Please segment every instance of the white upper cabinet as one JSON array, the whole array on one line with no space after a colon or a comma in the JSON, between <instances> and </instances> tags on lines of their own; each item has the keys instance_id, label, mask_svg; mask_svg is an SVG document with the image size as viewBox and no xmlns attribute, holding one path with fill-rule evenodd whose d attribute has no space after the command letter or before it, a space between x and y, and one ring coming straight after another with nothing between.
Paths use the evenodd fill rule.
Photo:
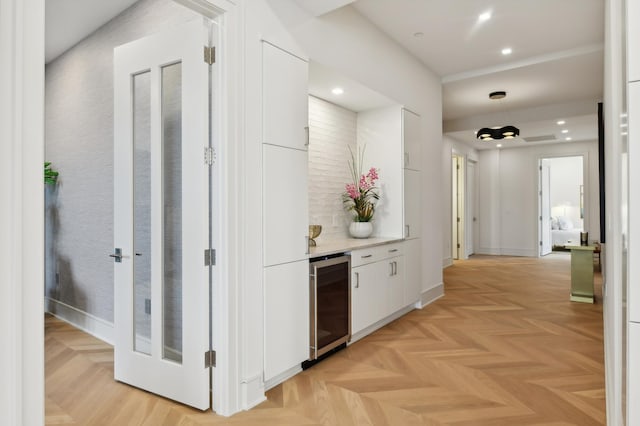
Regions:
<instances>
[{"instance_id":1,"label":"white upper cabinet","mask_svg":"<svg viewBox=\"0 0 640 426\"><path fill-rule=\"evenodd\" d=\"M421 170L421 150L422 140L421 135L420 116L406 109L402 109L403 127L403 135L402 133L404 151L403 164L405 169L417 170Z\"/></svg>"},{"instance_id":2,"label":"white upper cabinet","mask_svg":"<svg viewBox=\"0 0 640 426\"><path fill-rule=\"evenodd\" d=\"M264 266L279 264L300 260L308 258L308 202L307 198L308 164L307 152L299 150L268 145L264 145L263 150L264 195L263 208Z\"/></svg>"},{"instance_id":3,"label":"white upper cabinet","mask_svg":"<svg viewBox=\"0 0 640 426\"><path fill-rule=\"evenodd\" d=\"M412 170L406 169L404 173L404 238L409 239L420 238L421 234L421 221L422 217L421 210L421 201L420 172Z\"/></svg>"},{"instance_id":4,"label":"white upper cabinet","mask_svg":"<svg viewBox=\"0 0 640 426\"><path fill-rule=\"evenodd\" d=\"M298 149L307 150L308 140L308 62L266 42L263 43L263 143Z\"/></svg>"}]
</instances>

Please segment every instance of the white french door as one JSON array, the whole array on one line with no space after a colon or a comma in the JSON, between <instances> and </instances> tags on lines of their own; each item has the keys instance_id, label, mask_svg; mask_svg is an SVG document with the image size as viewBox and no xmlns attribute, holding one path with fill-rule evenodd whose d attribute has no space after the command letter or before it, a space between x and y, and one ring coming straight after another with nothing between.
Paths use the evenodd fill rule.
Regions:
<instances>
[{"instance_id":1,"label":"white french door","mask_svg":"<svg viewBox=\"0 0 640 426\"><path fill-rule=\"evenodd\" d=\"M209 248L209 168L202 159L210 144L209 110L210 66L203 59L203 47L208 45L209 31L206 21L199 20L117 47L114 51L114 200L115 283L115 379L203 410L210 407L210 368L205 366L205 358L210 348L210 267L205 266L204 254Z\"/></svg>"}]
</instances>

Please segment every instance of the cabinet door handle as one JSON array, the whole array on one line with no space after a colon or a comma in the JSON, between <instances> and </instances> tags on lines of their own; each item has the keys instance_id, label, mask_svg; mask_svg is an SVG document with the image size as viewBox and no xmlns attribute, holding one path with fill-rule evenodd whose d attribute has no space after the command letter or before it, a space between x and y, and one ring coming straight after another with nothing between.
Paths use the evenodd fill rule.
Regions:
<instances>
[{"instance_id":1,"label":"cabinet door handle","mask_svg":"<svg viewBox=\"0 0 640 426\"><path fill-rule=\"evenodd\" d=\"M306 138L305 142L305 146L309 146L310 142L310 130L309 126L306 126L305 128Z\"/></svg>"},{"instance_id":2,"label":"cabinet door handle","mask_svg":"<svg viewBox=\"0 0 640 426\"><path fill-rule=\"evenodd\" d=\"M355 272L355 276L356 280L355 288L359 288L360 287L359 278L359 273L357 272Z\"/></svg>"},{"instance_id":3,"label":"cabinet door handle","mask_svg":"<svg viewBox=\"0 0 640 426\"><path fill-rule=\"evenodd\" d=\"M394 253L398 251L398 249L392 249L387 251L390 253Z\"/></svg>"},{"instance_id":4,"label":"cabinet door handle","mask_svg":"<svg viewBox=\"0 0 640 426\"><path fill-rule=\"evenodd\" d=\"M363 259L372 257L372 254L367 254L369 255L364 255L360 257Z\"/></svg>"},{"instance_id":5,"label":"cabinet door handle","mask_svg":"<svg viewBox=\"0 0 640 426\"><path fill-rule=\"evenodd\" d=\"M405 237L407 237L407 239L410 235L410 225L405 225Z\"/></svg>"},{"instance_id":6,"label":"cabinet door handle","mask_svg":"<svg viewBox=\"0 0 640 426\"><path fill-rule=\"evenodd\" d=\"M391 262L389 263L390 267L390 275L388 276L393 276L394 274L394 262Z\"/></svg>"},{"instance_id":7,"label":"cabinet door handle","mask_svg":"<svg viewBox=\"0 0 640 426\"><path fill-rule=\"evenodd\" d=\"M397 261L392 262L394 263L394 275L397 275Z\"/></svg>"}]
</instances>

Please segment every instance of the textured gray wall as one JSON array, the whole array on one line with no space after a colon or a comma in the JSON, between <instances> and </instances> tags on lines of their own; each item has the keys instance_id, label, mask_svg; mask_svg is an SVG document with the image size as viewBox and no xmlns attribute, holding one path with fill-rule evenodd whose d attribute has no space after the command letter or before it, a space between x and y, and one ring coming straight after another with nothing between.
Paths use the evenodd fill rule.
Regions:
<instances>
[{"instance_id":1,"label":"textured gray wall","mask_svg":"<svg viewBox=\"0 0 640 426\"><path fill-rule=\"evenodd\" d=\"M113 321L113 261L107 255L113 251L113 48L194 18L197 14L169 0L141 0L58 58L46 66L46 157L60 173L59 185L46 189L46 295L107 321Z\"/></svg>"}]
</instances>

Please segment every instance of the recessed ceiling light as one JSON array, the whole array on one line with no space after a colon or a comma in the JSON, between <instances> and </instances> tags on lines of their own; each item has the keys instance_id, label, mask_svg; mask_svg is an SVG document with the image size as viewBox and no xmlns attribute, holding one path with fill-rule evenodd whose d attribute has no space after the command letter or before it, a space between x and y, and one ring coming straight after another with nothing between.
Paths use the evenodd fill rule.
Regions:
<instances>
[{"instance_id":1,"label":"recessed ceiling light","mask_svg":"<svg viewBox=\"0 0 640 426\"><path fill-rule=\"evenodd\" d=\"M569 130L565 129L564 129L560 132L564 134L565 134L569 132Z\"/></svg>"},{"instance_id":2,"label":"recessed ceiling light","mask_svg":"<svg viewBox=\"0 0 640 426\"><path fill-rule=\"evenodd\" d=\"M504 145L500 144L497 144L496 147L498 148L500 148Z\"/></svg>"},{"instance_id":3,"label":"recessed ceiling light","mask_svg":"<svg viewBox=\"0 0 640 426\"><path fill-rule=\"evenodd\" d=\"M503 48L501 52L503 56L504 55L510 55L512 53L512 49L508 47L507 48Z\"/></svg>"},{"instance_id":4,"label":"recessed ceiling light","mask_svg":"<svg viewBox=\"0 0 640 426\"><path fill-rule=\"evenodd\" d=\"M565 120L559 120L558 122L557 120L557 125L564 125L566 123Z\"/></svg>"},{"instance_id":5,"label":"recessed ceiling light","mask_svg":"<svg viewBox=\"0 0 640 426\"><path fill-rule=\"evenodd\" d=\"M332 93L335 95L342 95L344 93L344 89L341 88L341 87L337 87L332 89Z\"/></svg>"},{"instance_id":6,"label":"recessed ceiling light","mask_svg":"<svg viewBox=\"0 0 640 426\"><path fill-rule=\"evenodd\" d=\"M570 141L573 139L570 137L566 137L565 139L566 141Z\"/></svg>"},{"instance_id":7,"label":"recessed ceiling light","mask_svg":"<svg viewBox=\"0 0 640 426\"><path fill-rule=\"evenodd\" d=\"M480 14L478 18L478 20L479 22L483 22L488 20L492 17L491 12L485 12L481 14Z\"/></svg>"},{"instance_id":8,"label":"recessed ceiling light","mask_svg":"<svg viewBox=\"0 0 640 426\"><path fill-rule=\"evenodd\" d=\"M419 38L423 37L424 35L424 33L422 32L415 32L413 35L414 37Z\"/></svg>"}]
</instances>

